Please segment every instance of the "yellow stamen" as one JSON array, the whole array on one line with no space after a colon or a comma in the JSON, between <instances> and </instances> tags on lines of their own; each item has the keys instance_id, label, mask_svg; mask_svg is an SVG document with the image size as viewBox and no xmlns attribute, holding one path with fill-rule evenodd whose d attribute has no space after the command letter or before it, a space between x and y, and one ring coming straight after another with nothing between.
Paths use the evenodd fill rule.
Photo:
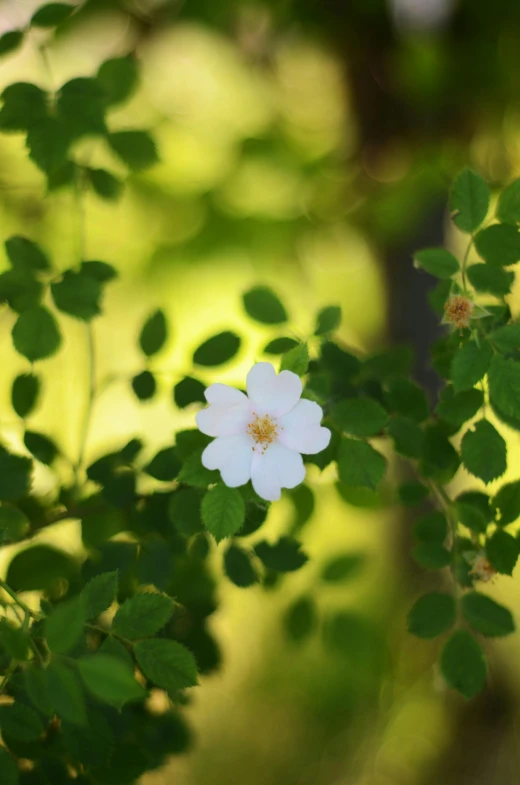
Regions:
<instances>
[{"instance_id":1,"label":"yellow stamen","mask_svg":"<svg viewBox=\"0 0 520 785\"><path fill-rule=\"evenodd\" d=\"M255 442L263 447L263 453L271 443L273 443L278 436L278 424L272 420L268 414L263 417L258 417L254 412L253 414L255 418L248 426L248 432Z\"/></svg>"}]
</instances>

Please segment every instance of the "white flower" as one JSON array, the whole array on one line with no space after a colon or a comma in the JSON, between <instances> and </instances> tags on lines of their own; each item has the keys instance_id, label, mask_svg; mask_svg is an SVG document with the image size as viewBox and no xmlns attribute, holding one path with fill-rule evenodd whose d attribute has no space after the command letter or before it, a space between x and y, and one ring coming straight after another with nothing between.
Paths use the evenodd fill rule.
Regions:
<instances>
[{"instance_id":1,"label":"white flower","mask_svg":"<svg viewBox=\"0 0 520 785\"><path fill-rule=\"evenodd\" d=\"M257 495L269 501L280 499L281 487L294 488L304 480L305 470L301 454L315 454L326 448L332 433L320 425L323 413L318 404L301 398L302 384L298 375L286 370L277 375L271 363L262 362L254 365L247 375L247 395L224 384L212 384L204 393L210 405L196 415L197 425L202 432L215 438L202 453L202 463L208 469L220 471L223 482L231 488L246 484L250 478Z\"/></svg>"}]
</instances>

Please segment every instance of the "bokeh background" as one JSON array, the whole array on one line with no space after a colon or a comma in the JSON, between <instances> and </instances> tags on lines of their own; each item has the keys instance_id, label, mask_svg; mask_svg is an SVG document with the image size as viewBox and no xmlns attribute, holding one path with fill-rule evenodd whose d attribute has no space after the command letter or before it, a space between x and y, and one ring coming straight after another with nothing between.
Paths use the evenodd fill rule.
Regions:
<instances>
[{"instance_id":1,"label":"bokeh background","mask_svg":"<svg viewBox=\"0 0 520 785\"><path fill-rule=\"evenodd\" d=\"M106 386L96 405L86 451L91 461L126 438L144 435L151 455L171 442L175 430L193 426L196 405L180 412L173 404L172 386L190 370L192 352L206 337L230 327L244 338L239 360L202 378L239 384L277 329L253 326L244 314L240 294L258 282L277 290L291 314L290 334L304 338L312 333L316 311L325 304L342 305L341 339L361 352L404 340L415 345L416 374L434 399L439 383L428 364L428 347L439 333L438 320L427 304L433 280L412 265L413 249L445 242L457 252L465 242L450 227L446 204L451 178L467 162L498 186L520 175L520 5L514 0L181 0L89 0L51 41L47 32L32 31L20 52L0 62L0 89L14 81L32 81L49 90L76 76L92 75L103 60L135 50L141 62L141 85L130 102L111 114L111 128L149 127L157 140L161 163L129 179L122 200L111 204L89 194L84 205L86 257L111 262L121 274L106 296L104 317L95 323L98 381ZM408 560L410 517L392 503L391 492L345 499L331 467L322 473L310 466L308 490L289 493L270 512L267 535L296 530L312 560L276 587L241 590L222 578L219 558L214 561L221 605L211 622L221 653L185 709L195 735L192 749L143 781L143 785L486 785L519 782L520 641L516 638L491 644L489 689L470 705L447 691L435 667L435 645L406 636L405 615L415 596L433 584ZM0 222L2 238L20 232L42 243L62 270L76 263L80 226L75 195L66 189L47 194L43 176L27 158L22 135L0 136ZM31 424L60 443L71 458L76 456L86 399L86 338L81 324L61 315L66 347L44 365L45 396ZM172 327L168 345L153 362L162 382L159 397L143 406L134 397L128 380L141 369L136 338L145 316L162 306ZM9 404L12 378L26 367L11 345L12 316L0 310L0 413L2 438L22 450L22 433ZM23 25L41 2L30 0L0 1L0 33ZM78 522L66 521L39 534L80 558L83 549ZM89 164L117 171L120 164L100 145L89 140L77 152ZM502 576L489 590L520 614L519 580ZM338 554L350 554L353 567L344 582L323 581L324 565ZM511 479L518 478L518 436L508 431ZM53 476L41 465L35 480L41 493L51 489ZM478 487L461 469L455 481L459 487ZM7 547L0 555L0 569L5 571L14 551ZM49 44L45 68L38 47Z\"/></svg>"}]
</instances>

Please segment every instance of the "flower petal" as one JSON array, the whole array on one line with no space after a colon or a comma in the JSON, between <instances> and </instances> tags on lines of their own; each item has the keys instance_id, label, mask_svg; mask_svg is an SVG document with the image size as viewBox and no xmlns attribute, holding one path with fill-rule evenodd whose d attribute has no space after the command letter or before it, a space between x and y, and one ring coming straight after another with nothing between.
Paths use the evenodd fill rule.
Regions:
<instances>
[{"instance_id":1,"label":"flower petal","mask_svg":"<svg viewBox=\"0 0 520 785\"><path fill-rule=\"evenodd\" d=\"M205 396L208 403L220 406L233 406L247 403L247 396L239 390L224 384L216 383L209 386L205 391Z\"/></svg>"},{"instance_id":2,"label":"flower petal","mask_svg":"<svg viewBox=\"0 0 520 785\"><path fill-rule=\"evenodd\" d=\"M305 479L305 468L300 454L286 447L278 441L272 444L263 452L254 450L251 468L251 477L254 490L261 497L269 501L277 501L280 497L282 487L293 488L300 484Z\"/></svg>"},{"instance_id":3,"label":"flower petal","mask_svg":"<svg viewBox=\"0 0 520 785\"><path fill-rule=\"evenodd\" d=\"M274 368L270 363L256 363L249 372L247 378L247 389L249 398L256 413L260 416L268 414L274 417L280 417L290 411L296 404L300 398L302 390L302 384L300 378L290 371L285 370L276 376Z\"/></svg>"},{"instance_id":4,"label":"flower petal","mask_svg":"<svg viewBox=\"0 0 520 785\"><path fill-rule=\"evenodd\" d=\"M251 468L253 453L253 440L246 434L219 437L209 444L202 453L202 465L211 470L219 469L224 483L230 487L237 487L248 482L251 476Z\"/></svg>"},{"instance_id":5,"label":"flower petal","mask_svg":"<svg viewBox=\"0 0 520 785\"><path fill-rule=\"evenodd\" d=\"M279 441L290 449L305 454L314 454L320 452L328 446L331 436L330 430L320 425L323 414L321 407L314 402L302 398L291 411L280 418L278 422L279 426Z\"/></svg>"},{"instance_id":6,"label":"flower petal","mask_svg":"<svg viewBox=\"0 0 520 785\"><path fill-rule=\"evenodd\" d=\"M240 403L237 405L220 405L212 404L196 414L196 422L199 429L207 435L215 437L220 436L231 436L245 432L251 419L251 413L249 403L245 395L243 396L245 403Z\"/></svg>"}]
</instances>

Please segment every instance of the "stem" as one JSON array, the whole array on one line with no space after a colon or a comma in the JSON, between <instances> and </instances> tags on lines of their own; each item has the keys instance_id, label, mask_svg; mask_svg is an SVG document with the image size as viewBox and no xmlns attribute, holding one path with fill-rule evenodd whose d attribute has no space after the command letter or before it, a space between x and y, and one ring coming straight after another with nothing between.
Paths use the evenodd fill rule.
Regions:
<instances>
[{"instance_id":1,"label":"stem","mask_svg":"<svg viewBox=\"0 0 520 785\"><path fill-rule=\"evenodd\" d=\"M467 289L466 272L466 267L469 256L470 251L473 244L474 238L472 234L465 253L463 259L461 268L462 276L462 283L464 292L465 294Z\"/></svg>"},{"instance_id":2,"label":"stem","mask_svg":"<svg viewBox=\"0 0 520 785\"><path fill-rule=\"evenodd\" d=\"M434 481L430 481L429 485L432 492L437 498L441 506L444 510L450 527L451 541L451 547L455 545L457 534L458 520L453 514L453 502L448 495L442 486L437 485ZM457 594L460 594L460 587L454 571L454 566L452 563L449 568L451 573L452 578Z\"/></svg>"},{"instance_id":3,"label":"stem","mask_svg":"<svg viewBox=\"0 0 520 785\"><path fill-rule=\"evenodd\" d=\"M103 633L103 634L118 638L120 640L124 643L133 648L134 642L114 632L110 629L104 628L98 625L87 623L85 626L95 631Z\"/></svg>"},{"instance_id":4,"label":"stem","mask_svg":"<svg viewBox=\"0 0 520 785\"><path fill-rule=\"evenodd\" d=\"M96 391L95 380L96 382L96 359L94 338L91 324L87 322L88 360L89 390L86 409L83 424L77 461L74 468L75 479L76 487L79 483L79 473L83 465L85 454Z\"/></svg>"}]
</instances>

